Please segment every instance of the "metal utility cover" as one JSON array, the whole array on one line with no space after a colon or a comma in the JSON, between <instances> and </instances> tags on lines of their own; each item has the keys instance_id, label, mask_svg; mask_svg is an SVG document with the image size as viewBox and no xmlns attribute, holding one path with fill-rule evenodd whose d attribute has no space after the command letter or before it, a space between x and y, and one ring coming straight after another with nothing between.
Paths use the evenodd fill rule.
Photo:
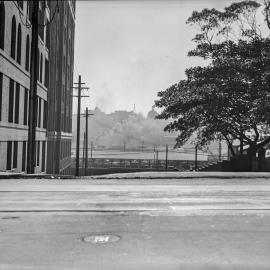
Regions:
<instances>
[{"instance_id":1,"label":"metal utility cover","mask_svg":"<svg viewBox=\"0 0 270 270\"><path fill-rule=\"evenodd\" d=\"M83 237L83 241L88 243L97 244L104 244L114 242L116 242L120 240L120 236L116 235L91 235Z\"/></svg>"}]
</instances>

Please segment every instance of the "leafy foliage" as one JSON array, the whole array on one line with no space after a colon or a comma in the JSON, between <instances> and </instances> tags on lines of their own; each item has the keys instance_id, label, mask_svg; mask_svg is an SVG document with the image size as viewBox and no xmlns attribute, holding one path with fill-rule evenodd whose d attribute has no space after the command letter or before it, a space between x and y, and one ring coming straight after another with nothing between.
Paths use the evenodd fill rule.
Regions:
<instances>
[{"instance_id":1,"label":"leafy foliage","mask_svg":"<svg viewBox=\"0 0 270 270\"><path fill-rule=\"evenodd\" d=\"M204 67L194 67L186 70L186 79L157 94L159 98L156 102L156 106L164 110L156 117L160 119L168 119L172 121L165 127L165 131L181 131L177 141L178 145L184 144L192 134L197 133L198 144L204 145L222 134L231 147L233 139L238 139L249 145L253 155L261 147L270 142L270 106L269 102L270 96L270 39L262 37L256 23L256 13L260 5L254 1L244 1L231 4L223 12L212 9L205 9L200 12L195 11L186 23L199 26L200 32L195 36L194 40L197 45L195 49L189 52L189 56L198 56L210 60L210 64Z\"/></svg>"}]
</instances>

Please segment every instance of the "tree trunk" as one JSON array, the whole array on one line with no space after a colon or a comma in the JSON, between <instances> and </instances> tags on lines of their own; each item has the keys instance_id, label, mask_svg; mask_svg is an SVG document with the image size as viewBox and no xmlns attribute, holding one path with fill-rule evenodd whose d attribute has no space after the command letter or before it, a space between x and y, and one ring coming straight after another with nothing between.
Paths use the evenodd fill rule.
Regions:
<instances>
[{"instance_id":1,"label":"tree trunk","mask_svg":"<svg viewBox=\"0 0 270 270\"><path fill-rule=\"evenodd\" d=\"M258 166L256 154L257 151L256 146L252 145L248 150L249 162L249 171L255 172L258 171Z\"/></svg>"},{"instance_id":2,"label":"tree trunk","mask_svg":"<svg viewBox=\"0 0 270 270\"><path fill-rule=\"evenodd\" d=\"M240 144L240 154L243 155L243 144L244 146L243 139L243 131L241 130Z\"/></svg>"},{"instance_id":3,"label":"tree trunk","mask_svg":"<svg viewBox=\"0 0 270 270\"><path fill-rule=\"evenodd\" d=\"M266 167L266 156L265 158L266 150L264 148L260 148L258 152L258 171L262 171L261 172L265 171Z\"/></svg>"}]
</instances>

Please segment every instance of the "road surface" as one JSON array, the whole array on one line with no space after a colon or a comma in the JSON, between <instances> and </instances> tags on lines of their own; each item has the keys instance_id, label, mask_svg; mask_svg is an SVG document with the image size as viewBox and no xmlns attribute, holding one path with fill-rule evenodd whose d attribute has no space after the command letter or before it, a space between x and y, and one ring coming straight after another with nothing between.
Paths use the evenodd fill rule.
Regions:
<instances>
[{"instance_id":1,"label":"road surface","mask_svg":"<svg viewBox=\"0 0 270 270\"><path fill-rule=\"evenodd\" d=\"M0 180L0 269L57 269L126 270L130 269L135 270L225 269L262 270L270 270L270 179L205 179L173 179L73 180Z\"/></svg>"}]
</instances>

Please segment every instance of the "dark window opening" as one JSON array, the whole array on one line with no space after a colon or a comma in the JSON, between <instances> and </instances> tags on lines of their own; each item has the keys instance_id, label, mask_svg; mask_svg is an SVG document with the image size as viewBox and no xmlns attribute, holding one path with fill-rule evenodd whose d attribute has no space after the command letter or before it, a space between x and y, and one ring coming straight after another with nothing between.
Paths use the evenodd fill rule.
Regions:
<instances>
[{"instance_id":1,"label":"dark window opening","mask_svg":"<svg viewBox=\"0 0 270 270\"><path fill-rule=\"evenodd\" d=\"M50 26L48 21L47 19L46 26L46 47L49 48L50 46Z\"/></svg>"},{"instance_id":2,"label":"dark window opening","mask_svg":"<svg viewBox=\"0 0 270 270\"><path fill-rule=\"evenodd\" d=\"M12 153L12 141L8 141L7 144L7 161L6 168L7 170L11 170Z\"/></svg>"},{"instance_id":3,"label":"dark window opening","mask_svg":"<svg viewBox=\"0 0 270 270\"><path fill-rule=\"evenodd\" d=\"M37 63L37 80L39 80L39 61L40 55L39 50L38 48L38 52Z\"/></svg>"},{"instance_id":4,"label":"dark window opening","mask_svg":"<svg viewBox=\"0 0 270 270\"><path fill-rule=\"evenodd\" d=\"M14 60L15 59L16 47L16 20L14 15L12 19L11 35L11 56Z\"/></svg>"},{"instance_id":5,"label":"dark window opening","mask_svg":"<svg viewBox=\"0 0 270 270\"><path fill-rule=\"evenodd\" d=\"M3 75L4 74L0 73L0 122L2 119L2 99L3 85Z\"/></svg>"},{"instance_id":6,"label":"dark window opening","mask_svg":"<svg viewBox=\"0 0 270 270\"><path fill-rule=\"evenodd\" d=\"M37 144L37 154L36 161L38 167L40 163L40 141L38 141Z\"/></svg>"},{"instance_id":7,"label":"dark window opening","mask_svg":"<svg viewBox=\"0 0 270 270\"><path fill-rule=\"evenodd\" d=\"M41 171L44 172L45 172L45 162L46 148L46 143L44 140L42 143L42 166Z\"/></svg>"},{"instance_id":8,"label":"dark window opening","mask_svg":"<svg viewBox=\"0 0 270 270\"><path fill-rule=\"evenodd\" d=\"M19 7L23 10L23 1L17 1Z\"/></svg>"},{"instance_id":9,"label":"dark window opening","mask_svg":"<svg viewBox=\"0 0 270 270\"><path fill-rule=\"evenodd\" d=\"M29 89L25 88L24 95L24 123L23 121L24 125L27 125L28 111L28 90Z\"/></svg>"},{"instance_id":10,"label":"dark window opening","mask_svg":"<svg viewBox=\"0 0 270 270\"><path fill-rule=\"evenodd\" d=\"M39 21L38 32L39 36L43 42L44 40L44 7L43 2L40 2L42 6L40 10L39 8Z\"/></svg>"},{"instance_id":11,"label":"dark window opening","mask_svg":"<svg viewBox=\"0 0 270 270\"><path fill-rule=\"evenodd\" d=\"M39 79L42 84L43 81L43 56L41 52L40 57L40 79Z\"/></svg>"},{"instance_id":12,"label":"dark window opening","mask_svg":"<svg viewBox=\"0 0 270 270\"><path fill-rule=\"evenodd\" d=\"M13 152L13 168L17 168L17 162L18 148L18 141L14 141Z\"/></svg>"},{"instance_id":13,"label":"dark window opening","mask_svg":"<svg viewBox=\"0 0 270 270\"><path fill-rule=\"evenodd\" d=\"M8 122L12 123L13 121L13 112L14 96L14 82L11 78L10 80L9 95L9 101L8 116Z\"/></svg>"},{"instance_id":14,"label":"dark window opening","mask_svg":"<svg viewBox=\"0 0 270 270\"><path fill-rule=\"evenodd\" d=\"M39 97L36 97L36 117L37 115L36 120L36 124L35 122L36 126L37 128L38 126L38 122L39 114L38 116L39 110L39 105L40 107L39 101Z\"/></svg>"},{"instance_id":15,"label":"dark window opening","mask_svg":"<svg viewBox=\"0 0 270 270\"><path fill-rule=\"evenodd\" d=\"M19 110L20 102L19 104L20 100L20 84L18 83L16 83L16 88L15 103L15 120L14 122L18 124L19 122Z\"/></svg>"},{"instance_id":16,"label":"dark window opening","mask_svg":"<svg viewBox=\"0 0 270 270\"><path fill-rule=\"evenodd\" d=\"M45 60L45 79L44 84L47 89L49 86L49 62L46 58Z\"/></svg>"},{"instance_id":17,"label":"dark window opening","mask_svg":"<svg viewBox=\"0 0 270 270\"><path fill-rule=\"evenodd\" d=\"M39 96L38 101L39 99L38 104L38 126L40 129L41 125L41 108L42 100Z\"/></svg>"},{"instance_id":18,"label":"dark window opening","mask_svg":"<svg viewBox=\"0 0 270 270\"><path fill-rule=\"evenodd\" d=\"M21 35L22 37L21 30L21 26L19 23L18 27L17 40L17 61L20 65L21 63Z\"/></svg>"},{"instance_id":19,"label":"dark window opening","mask_svg":"<svg viewBox=\"0 0 270 270\"><path fill-rule=\"evenodd\" d=\"M26 169L26 152L27 154L26 147L26 141L23 141L23 145L21 146L23 146L22 151L22 171L25 171Z\"/></svg>"},{"instance_id":20,"label":"dark window opening","mask_svg":"<svg viewBox=\"0 0 270 270\"><path fill-rule=\"evenodd\" d=\"M29 65L30 49L30 42L29 35L27 35L26 44L26 54L25 67L26 71L29 71Z\"/></svg>"},{"instance_id":21,"label":"dark window opening","mask_svg":"<svg viewBox=\"0 0 270 270\"><path fill-rule=\"evenodd\" d=\"M30 21L31 23L32 21L32 17L33 5L33 1L28 1L29 5L28 17Z\"/></svg>"},{"instance_id":22,"label":"dark window opening","mask_svg":"<svg viewBox=\"0 0 270 270\"><path fill-rule=\"evenodd\" d=\"M1 2L0 5L0 49L4 50L5 33L5 6L3 2Z\"/></svg>"},{"instance_id":23,"label":"dark window opening","mask_svg":"<svg viewBox=\"0 0 270 270\"><path fill-rule=\"evenodd\" d=\"M47 127L47 121L48 117L47 119L48 115L47 117L48 112L47 101L44 101L44 108L43 113L44 111L43 120L43 128L46 129Z\"/></svg>"}]
</instances>

